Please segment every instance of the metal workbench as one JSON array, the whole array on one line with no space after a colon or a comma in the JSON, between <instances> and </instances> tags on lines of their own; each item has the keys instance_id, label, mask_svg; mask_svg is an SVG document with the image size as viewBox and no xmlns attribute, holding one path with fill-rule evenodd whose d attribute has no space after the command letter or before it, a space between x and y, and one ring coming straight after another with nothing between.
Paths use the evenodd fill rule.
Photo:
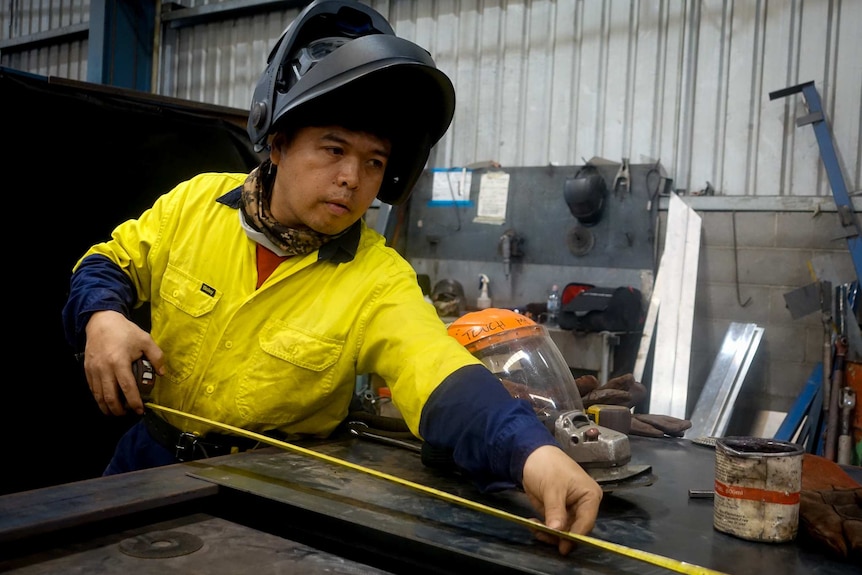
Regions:
<instances>
[{"instance_id":1,"label":"metal workbench","mask_svg":"<svg viewBox=\"0 0 862 575\"><path fill-rule=\"evenodd\" d=\"M302 453L269 447L256 451L0 496L0 571L21 574L70 573L166 574L177 573L252 573L256 575L283 573L431 573L630 574L646 575L676 572L582 543L567 557L559 556L554 547L537 542L524 526L380 477ZM715 451L685 439L631 437L634 463L650 463L658 479L653 485L606 493L592 537L735 575L774 573L817 575L859 573L857 566L829 558L800 537L794 542L778 544L749 542L712 529L712 499L689 499L689 489L712 489ZM514 490L482 495L461 477L424 467L416 453L350 436L303 445L320 453L525 517L534 516L524 494Z\"/></svg>"}]
</instances>

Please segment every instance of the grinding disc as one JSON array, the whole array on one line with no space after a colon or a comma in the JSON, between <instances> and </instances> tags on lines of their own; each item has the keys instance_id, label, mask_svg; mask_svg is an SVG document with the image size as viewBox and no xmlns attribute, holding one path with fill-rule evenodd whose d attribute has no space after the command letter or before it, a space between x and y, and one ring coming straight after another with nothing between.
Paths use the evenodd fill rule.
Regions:
<instances>
[{"instance_id":1,"label":"grinding disc","mask_svg":"<svg viewBox=\"0 0 862 575\"><path fill-rule=\"evenodd\" d=\"M186 555L196 552L203 546L203 541L200 537L187 533L175 531L154 531L123 540L119 544L120 551L127 555L142 558L168 558Z\"/></svg>"}]
</instances>

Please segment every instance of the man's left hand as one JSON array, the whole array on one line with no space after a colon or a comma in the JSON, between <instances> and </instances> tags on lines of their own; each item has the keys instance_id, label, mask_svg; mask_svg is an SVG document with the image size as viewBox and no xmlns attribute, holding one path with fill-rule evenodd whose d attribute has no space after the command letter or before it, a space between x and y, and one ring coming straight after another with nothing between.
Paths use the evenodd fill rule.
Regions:
<instances>
[{"instance_id":1,"label":"man's left hand","mask_svg":"<svg viewBox=\"0 0 862 575\"><path fill-rule=\"evenodd\" d=\"M594 527L603 493L602 488L584 469L562 450L554 446L546 445L535 450L527 459L524 466L523 481L523 488L533 506L544 518L544 524L551 528L583 535L588 534ZM574 547L574 541L560 538L542 531L535 531L535 537L541 541L557 545L560 554L567 555Z\"/></svg>"}]
</instances>

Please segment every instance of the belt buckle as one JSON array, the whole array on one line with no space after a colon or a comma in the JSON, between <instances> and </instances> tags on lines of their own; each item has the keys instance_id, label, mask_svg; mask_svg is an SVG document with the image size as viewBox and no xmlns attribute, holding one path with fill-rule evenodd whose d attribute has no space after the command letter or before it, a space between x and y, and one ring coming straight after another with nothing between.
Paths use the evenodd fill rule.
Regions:
<instances>
[{"instance_id":1,"label":"belt buckle","mask_svg":"<svg viewBox=\"0 0 862 575\"><path fill-rule=\"evenodd\" d=\"M189 460L194 460L195 456L195 449L198 447L199 437L193 433L187 432L183 432L178 436L175 448L175 457L178 461L183 462Z\"/></svg>"}]
</instances>

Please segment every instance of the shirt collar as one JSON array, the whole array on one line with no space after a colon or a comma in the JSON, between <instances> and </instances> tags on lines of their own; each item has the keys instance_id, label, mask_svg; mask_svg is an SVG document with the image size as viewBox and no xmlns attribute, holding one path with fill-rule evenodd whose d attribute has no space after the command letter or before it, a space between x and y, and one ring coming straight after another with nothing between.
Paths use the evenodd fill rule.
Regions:
<instances>
[{"instance_id":1,"label":"shirt collar","mask_svg":"<svg viewBox=\"0 0 862 575\"><path fill-rule=\"evenodd\" d=\"M318 251L318 261L330 261L333 263L346 263L352 261L355 257L358 247L361 234L361 220L354 223L347 232L320 247ZM226 193L217 199L218 202L234 209L240 209L242 198L242 185L238 187Z\"/></svg>"}]
</instances>

